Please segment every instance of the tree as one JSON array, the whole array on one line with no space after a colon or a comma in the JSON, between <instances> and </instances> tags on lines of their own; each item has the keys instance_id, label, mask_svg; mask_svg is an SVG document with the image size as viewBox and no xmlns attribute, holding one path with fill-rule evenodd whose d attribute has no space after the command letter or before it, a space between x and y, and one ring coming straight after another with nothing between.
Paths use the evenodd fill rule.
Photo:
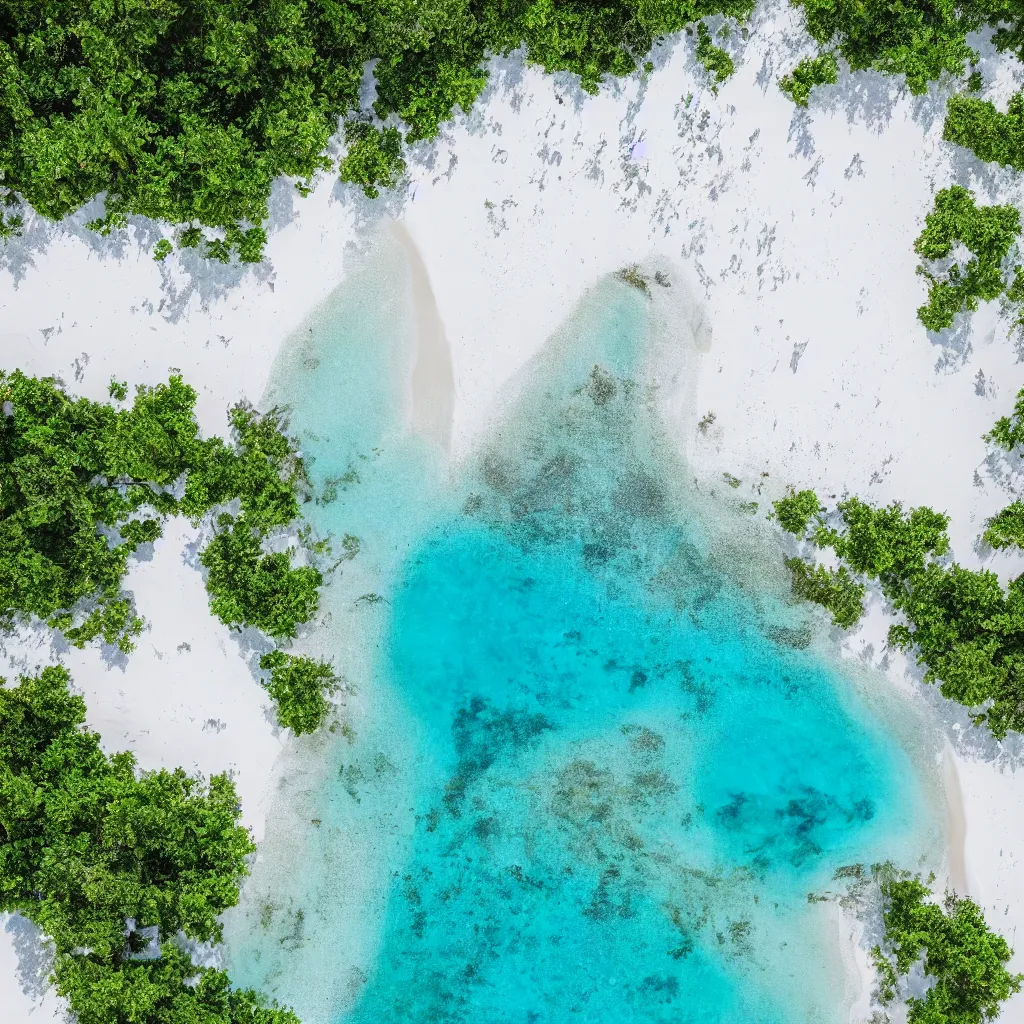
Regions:
<instances>
[{"instance_id":1,"label":"tree","mask_svg":"<svg viewBox=\"0 0 1024 1024\"><path fill-rule=\"evenodd\" d=\"M222 774L207 781L179 770L139 773L131 753L103 754L97 735L85 729L85 702L69 690L70 677L62 667L49 667L9 688L0 679L0 910L19 912L34 922L55 944L54 981L80 1024L175 1024L198 1019L210 1024L298 1024L293 1013L268 1004L255 991L231 991L225 972L195 966L176 942L177 933L198 941L220 940L219 915L237 901L246 858L255 848L247 831L238 824L240 809L232 781Z\"/></svg>"},{"instance_id":2,"label":"tree","mask_svg":"<svg viewBox=\"0 0 1024 1024\"><path fill-rule=\"evenodd\" d=\"M395 186L405 170L406 164L401 155L402 139L397 128L391 127L379 129L367 121L353 119L345 122L345 134L348 145L348 151L339 168L341 181L360 185L368 198L378 198L379 186L390 188Z\"/></svg>"},{"instance_id":3,"label":"tree","mask_svg":"<svg viewBox=\"0 0 1024 1024\"><path fill-rule=\"evenodd\" d=\"M886 951L876 947L874 958L883 975L883 994L891 999L898 979L906 976L923 955L925 977L935 980L923 996L908 997L908 1024L982 1024L999 1016L1000 1003L1020 990L1024 976L1010 974L1005 967L1013 953L1003 937L989 929L980 908L969 899L947 894L942 906L929 901L930 891L917 879L903 879L882 884Z\"/></svg>"},{"instance_id":4,"label":"tree","mask_svg":"<svg viewBox=\"0 0 1024 1024\"><path fill-rule=\"evenodd\" d=\"M834 513L813 519L817 499L805 498L799 509L796 494L776 503L791 531L820 549L832 550L840 565L834 570L798 559L788 559L795 595L828 607L837 625L852 626L857 620L866 581L876 581L891 610L903 619L890 627L888 638L892 646L913 651L926 669L925 681L939 684L941 694L968 707L977 725L984 723L998 739L1011 730L1024 731L1024 575L1016 579L1004 590L994 572L974 571L943 561L949 549L947 516L925 507L905 511L898 502L878 509L854 497L838 503Z\"/></svg>"},{"instance_id":5,"label":"tree","mask_svg":"<svg viewBox=\"0 0 1024 1024\"><path fill-rule=\"evenodd\" d=\"M792 590L795 596L819 604L831 612L834 624L844 629L853 626L862 616L865 585L850 574L844 565L834 570L821 565L812 566L801 559L794 557L785 560L785 565L790 571L792 579Z\"/></svg>"},{"instance_id":6,"label":"tree","mask_svg":"<svg viewBox=\"0 0 1024 1024\"><path fill-rule=\"evenodd\" d=\"M315 175L333 167L326 150L341 118L360 126L369 112L360 109L360 86L368 66L376 87L375 115L383 122L396 115L404 128L352 128L340 175L371 193L401 178L401 143L434 138L457 109L468 112L487 83L486 57L525 48L527 59L549 71L572 71L586 91L596 92L603 76L632 74L658 37L715 14L744 19L753 10L754 0L399 0L375 4L314 0L175 0L171 2L110 4L96 0L42 0L34 4L6 3L0 15L0 238L20 231L20 204L56 221L102 195L105 208L89 226L104 234L124 227L132 216L146 217L175 226L174 237L158 241L153 258L164 260L173 248L201 248L209 259L255 262L262 258L270 192L275 178L286 176L305 194Z\"/></svg>"},{"instance_id":7,"label":"tree","mask_svg":"<svg viewBox=\"0 0 1024 1024\"><path fill-rule=\"evenodd\" d=\"M295 638L298 626L312 618L318 609L319 589L323 581L321 573L313 566L292 567L290 555L284 552L264 552L261 545L261 536L253 530L246 518L235 519L225 512L218 520L219 530L200 555L201 562L208 571L207 589L211 599L211 610L225 624L234 627L254 626L276 639Z\"/></svg>"},{"instance_id":8,"label":"tree","mask_svg":"<svg viewBox=\"0 0 1024 1024\"><path fill-rule=\"evenodd\" d=\"M695 55L699 63L704 67L712 81L712 89L717 93L717 86L723 83L734 73L735 67L733 60L726 51L713 43L711 34L706 25L702 21L698 26L698 41L695 51Z\"/></svg>"},{"instance_id":9,"label":"tree","mask_svg":"<svg viewBox=\"0 0 1024 1024\"><path fill-rule=\"evenodd\" d=\"M245 580L249 588L232 606L245 609L229 621L279 624L283 601L294 599L285 633L292 636L304 609L312 614L321 577L314 568L291 569L289 555L261 555L260 546L271 531L290 526L299 516L299 499L308 486L304 465L279 409L260 414L243 403L230 411L233 441L200 438L194 412L196 392L178 376L152 388L140 387L130 408L71 398L53 378L29 378L17 370L0 374L0 496L0 622L35 616L61 631L78 647L98 638L129 651L142 624L121 584L138 546L157 540L167 515L181 513L198 522L214 508L238 500L247 546L219 540L212 553L202 555L212 566L231 554L258 549ZM235 583L233 576L212 576L223 605ZM123 402L127 390L116 382L111 397ZM184 480L182 500L175 499L173 487ZM257 589L251 574L259 564ZM278 603L259 608L259 600Z\"/></svg>"},{"instance_id":10,"label":"tree","mask_svg":"<svg viewBox=\"0 0 1024 1024\"><path fill-rule=\"evenodd\" d=\"M1002 549L1010 547L1024 548L1024 501L1018 499L989 520L983 536L984 541L996 549Z\"/></svg>"},{"instance_id":11,"label":"tree","mask_svg":"<svg viewBox=\"0 0 1024 1024\"><path fill-rule=\"evenodd\" d=\"M791 489L787 496L773 503L774 516L784 530L801 538L806 534L812 519L816 519L823 509L815 492L811 490L796 492Z\"/></svg>"},{"instance_id":12,"label":"tree","mask_svg":"<svg viewBox=\"0 0 1024 1024\"><path fill-rule=\"evenodd\" d=\"M264 685L275 703L279 723L293 730L296 735L313 732L323 724L332 706L328 697L337 690L339 681L329 663L292 655L276 650L263 655L260 660L260 668L271 673Z\"/></svg>"},{"instance_id":13,"label":"tree","mask_svg":"<svg viewBox=\"0 0 1024 1024\"><path fill-rule=\"evenodd\" d=\"M1020 215L1012 205L977 207L972 192L960 186L953 186L937 193L933 211L926 215L925 227L915 243L915 251L927 261L949 258L956 244L961 243L973 256L962 267L955 263L941 277L922 267L918 270L929 282L928 303L918 309L918 317L928 329L936 331L950 327L957 313L964 309L975 310L980 300L995 299L1006 290L1002 265L1021 230Z\"/></svg>"},{"instance_id":14,"label":"tree","mask_svg":"<svg viewBox=\"0 0 1024 1024\"><path fill-rule=\"evenodd\" d=\"M968 63L976 62L979 55L966 43L967 35L989 21L988 11L967 0L792 0L803 13L807 31L821 48L815 60L804 60L780 83L798 104L805 105L810 91L815 85L834 82L835 54L841 55L853 71L872 69L886 74L903 75L911 92L919 96L944 73L959 77Z\"/></svg>"},{"instance_id":15,"label":"tree","mask_svg":"<svg viewBox=\"0 0 1024 1024\"><path fill-rule=\"evenodd\" d=\"M943 133L944 140L971 150L982 160L1024 171L1024 93L1017 93L1010 98L1006 114L1000 113L992 102L964 95L954 96L948 101Z\"/></svg>"},{"instance_id":16,"label":"tree","mask_svg":"<svg viewBox=\"0 0 1024 1024\"><path fill-rule=\"evenodd\" d=\"M984 436L984 440L995 444L1009 452L1024 441L1024 388L1017 393L1013 412L1010 417L1001 417L993 427L991 431Z\"/></svg>"}]
</instances>

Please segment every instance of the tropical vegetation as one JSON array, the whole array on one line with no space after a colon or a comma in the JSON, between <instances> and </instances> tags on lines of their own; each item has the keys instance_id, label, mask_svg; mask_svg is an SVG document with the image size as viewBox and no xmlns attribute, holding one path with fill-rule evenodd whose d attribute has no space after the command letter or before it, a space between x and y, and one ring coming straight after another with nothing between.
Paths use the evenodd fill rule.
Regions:
<instances>
[{"instance_id":1,"label":"tropical vegetation","mask_svg":"<svg viewBox=\"0 0 1024 1024\"><path fill-rule=\"evenodd\" d=\"M972 900L948 892L941 905L931 899L931 891L916 878L886 880L882 885L885 942L874 950L873 957L880 979L880 994L883 1004L895 999L901 979L906 979L915 965L921 963L928 986L923 993L906 997L908 1024L982 1024L999 1016L1001 1002L1020 991L1024 976L1011 974L1005 967L1013 952L1004 938L990 929L980 908Z\"/></svg>"},{"instance_id":2,"label":"tropical vegetation","mask_svg":"<svg viewBox=\"0 0 1024 1024\"><path fill-rule=\"evenodd\" d=\"M751 13L755 0L395 0L379 4L309 0L164 0L160 3L44 0L0 4L0 234L19 231L23 204L55 221L98 200L89 227L106 234L139 215L173 226L173 237L160 240L153 256L162 260L175 248L197 248L216 260L259 261L265 245L270 196L275 179L283 177L307 193L316 174L335 168L329 145L343 119L349 148L339 167L342 179L361 185L370 197L400 180L403 144L434 138L458 110L468 112L488 81L487 57L523 48L528 61L550 71L572 71L587 92L596 92L603 75L629 75L642 62L657 38L714 15L743 19ZM372 110L361 104L367 74L374 82ZM724 70L723 51L707 51L718 75Z\"/></svg>"},{"instance_id":3,"label":"tropical vegetation","mask_svg":"<svg viewBox=\"0 0 1024 1024\"><path fill-rule=\"evenodd\" d=\"M221 936L220 914L237 903L247 857L255 848L246 829L239 824L240 808L232 781L224 774L205 779L180 769L140 772L131 753L105 754L98 735L86 728L84 700L71 692L67 670L50 666L10 687L0 680L0 911L16 911L34 922L53 944L53 982L79 1024L299 1024L296 1015L267 1001L256 991L232 988L225 971L195 964L187 950L187 942L218 942Z\"/></svg>"},{"instance_id":4,"label":"tropical vegetation","mask_svg":"<svg viewBox=\"0 0 1024 1024\"><path fill-rule=\"evenodd\" d=\"M942 695L969 708L976 724L984 723L997 738L1011 730L1024 732L1024 576L1003 587L994 571L969 570L949 560L948 517L923 506L905 511L899 503L877 508L855 497L840 501L830 513L826 509L806 515L811 503L806 491L779 499L774 506L777 520L813 550L830 552L839 568L823 570L812 558L797 557L787 560L797 596L826 606L838 626L848 628L858 620L861 597L869 581L876 584L898 621L889 627L888 640L893 646L914 652L928 682L938 683Z\"/></svg>"},{"instance_id":5,"label":"tropical vegetation","mask_svg":"<svg viewBox=\"0 0 1024 1024\"><path fill-rule=\"evenodd\" d=\"M309 491L305 467L280 409L259 413L243 403L230 410L231 439L201 438L195 416L196 393L179 375L153 387L140 386L129 406L124 382L111 382L109 403L72 397L55 378L33 378L16 370L0 373L0 625L42 620L78 647L99 639L129 654L144 624L123 581L140 548L157 540L169 515L182 515L207 524L212 535L200 553L212 610L229 627L258 629L276 640L290 640L317 611L322 574L314 564L317 546L298 540L299 505ZM291 539L286 550L272 549L281 537Z\"/></svg>"}]
</instances>

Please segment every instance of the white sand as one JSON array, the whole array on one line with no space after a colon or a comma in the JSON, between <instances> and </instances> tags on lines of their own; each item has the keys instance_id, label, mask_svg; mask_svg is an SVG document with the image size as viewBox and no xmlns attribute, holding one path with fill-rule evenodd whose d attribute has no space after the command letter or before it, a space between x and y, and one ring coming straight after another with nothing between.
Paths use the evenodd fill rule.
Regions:
<instances>
[{"instance_id":1,"label":"white sand","mask_svg":"<svg viewBox=\"0 0 1024 1024\"><path fill-rule=\"evenodd\" d=\"M415 243L401 222L391 222L390 227L406 253L411 273L412 299L417 330L416 356L411 375L410 416L412 428L422 436L435 443L446 453L450 453L455 399L451 354L426 267Z\"/></svg>"},{"instance_id":2,"label":"white sand","mask_svg":"<svg viewBox=\"0 0 1024 1024\"><path fill-rule=\"evenodd\" d=\"M951 513L954 554L968 566L982 564L974 543L986 518L1008 502L1013 477L989 456L980 436L1010 405L1024 379L1007 326L991 304L944 338L929 338L914 316L925 295L911 248L936 189L955 181L974 186L984 199L1022 202L1020 184L941 143L942 96L913 99L879 76L861 75L818 93L807 113L796 113L773 82L796 61L802 40L786 10L761 16L748 44L734 39L738 73L714 96L705 88L686 38L655 50L656 71L585 98L562 76L552 81L514 61L500 63L484 101L413 164L405 201L391 204L423 263L413 262L422 335L413 393L413 425L461 457L487 421L496 395L598 277L655 252L682 263L707 313L702 338L711 340L696 387L698 408L716 414L711 430L679 437L695 475L712 489L727 471L744 480L740 494L765 502L789 485L816 486L819 493L932 504ZM7 248L0 276L0 363L53 375L89 397L103 397L110 376L152 384L176 366L199 388L203 429L222 432L226 405L242 396L260 399L278 343L344 275L346 259L386 210L327 179L307 200L278 189L267 265L249 272L202 266L193 277L174 256L161 267L132 238L92 248L79 229L29 230L27 242ZM106 666L96 650L66 657L108 747L135 749L143 766L176 765L236 773L248 822L260 836L270 769L281 743L232 636L209 616L199 576L183 559L192 534L179 524L157 543L153 560L134 568L129 582L151 627L126 666ZM963 804L963 856L951 768L949 880L978 899L1012 944L1024 915L1024 824L1020 744L994 744L916 680L920 673L884 649L878 615L845 648L937 707L955 753ZM0 1003L10 1024L49 1018L56 1003L22 990L8 933L0 931ZM989 554L983 559L1008 579L1021 562ZM1003 1020L1024 1022L1024 997L1005 1008ZM1000 99L1016 86L1005 69L997 76ZM1024 970L1024 929L1013 965ZM49 650L28 650L29 662L49 658Z\"/></svg>"}]
</instances>

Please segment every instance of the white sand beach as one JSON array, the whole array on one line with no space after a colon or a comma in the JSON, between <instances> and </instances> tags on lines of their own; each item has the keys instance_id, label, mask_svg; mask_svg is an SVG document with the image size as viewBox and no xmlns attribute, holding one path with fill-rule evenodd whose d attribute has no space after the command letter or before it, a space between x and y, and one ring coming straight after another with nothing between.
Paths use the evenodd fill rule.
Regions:
<instances>
[{"instance_id":1,"label":"white sand beach","mask_svg":"<svg viewBox=\"0 0 1024 1024\"><path fill-rule=\"evenodd\" d=\"M943 90L916 99L889 79L865 73L818 91L807 111L796 110L774 82L809 47L786 8L759 11L750 40L730 39L737 72L714 96L685 36L654 50L655 70L584 96L568 77L546 77L515 59L496 62L491 84L473 112L445 129L439 143L420 145L400 193L373 202L327 175L307 199L278 183L266 264L253 268L210 266L190 255L157 264L131 228L121 239L98 240L83 229L84 214L59 227L30 221L25 236L0 251L0 366L59 377L78 394L105 399L110 378L151 385L178 369L198 389L202 429L223 433L227 406L241 398L259 402L281 342L346 276L368 238L391 222L409 257L421 339L409 385L411 426L459 460L488 423L501 387L530 359L583 292L604 275L655 254L681 267L704 312L699 336L707 346L694 387L699 412L715 414L710 430L680 434L678 445L703 490L722 488L723 472L742 480L738 493L766 504L791 485L827 495L931 505L950 514L954 556L967 567L989 566L1007 580L1022 570L1021 559L977 547L984 521L1012 499L1021 481L991 460L982 436L1024 386L1019 344L994 302L940 336L929 336L914 315L925 295L912 246L937 190L956 180L989 201L1023 201L1021 182L941 143ZM246 823L260 840L275 760L287 743L229 630L212 618L190 547L196 531L177 520L127 578L147 627L132 658L108 663L97 649L61 651L107 750L132 749L143 769L166 765L235 775ZM863 627L843 639L843 649L934 710L949 743L940 771L946 784L949 842L946 885L973 897L1017 951L1010 968L1024 972L1024 746L1016 735L999 744L921 680L921 670L884 646L884 617L874 608ZM0 923L0 1004L6 1024L62 1019L29 929L9 918ZM850 946L852 1021L864 1020L872 980L855 923L840 919L835 940ZM0 672L9 678L57 656L46 637L26 631L3 645ZM1024 1023L1024 993L1005 1004L1002 1020ZM1021 86L1003 71L1004 94Z\"/></svg>"}]
</instances>

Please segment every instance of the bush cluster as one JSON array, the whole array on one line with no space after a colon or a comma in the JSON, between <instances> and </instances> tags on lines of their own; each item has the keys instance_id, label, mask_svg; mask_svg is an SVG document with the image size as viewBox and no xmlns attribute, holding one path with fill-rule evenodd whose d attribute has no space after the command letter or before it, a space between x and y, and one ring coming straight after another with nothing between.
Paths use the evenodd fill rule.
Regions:
<instances>
[{"instance_id":1,"label":"bush cluster","mask_svg":"<svg viewBox=\"0 0 1024 1024\"><path fill-rule=\"evenodd\" d=\"M937 331L950 327L958 312L977 309L979 301L995 299L1007 290L1002 265L1021 231L1020 215L1014 206L977 206L970 191L960 186L954 186L937 192L933 211L926 215L925 228L915 242L915 251L926 261L944 260L950 257L956 245L961 244L971 255L963 265L954 262L943 274L936 274L923 265L918 271L929 281L928 302L918 309L918 318L929 330Z\"/></svg>"},{"instance_id":2,"label":"bush cluster","mask_svg":"<svg viewBox=\"0 0 1024 1024\"><path fill-rule=\"evenodd\" d=\"M1024 575L1003 588L994 572L969 570L943 559L948 551L948 517L925 507L904 511L899 503L877 509L854 497L838 503L832 517L819 513L806 517L809 500L794 509L799 496L791 495L775 503L777 519L799 538L809 540L816 548L832 550L841 568L827 577L799 558L790 561L796 595L822 604L832 612L835 624L847 627L855 623L854 598L859 603L865 580L876 581L892 609L903 619L889 628L889 642L896 647L914 650L929 682L938 682L942 695L969 707L977 724L985 723L996 737L1004 737L1009 730L1024 731Z\"/></svg>"},{"instance_id":3,"label":"bush cluster","mask_svg":"<svg viewBox=\"0 0 1024 1024\"><path fill-rule=\"evenodd\" d=\"M53 980L80 1024L299 1024L293 1012L268 1003L255 991L232 989L224 971L194 965L180 940L220 941L219 915L236 903L247 857L255 848L247 831L238 824L239 806L232 782L225 774L205 780L180 770L139 773L131 753L103 754L98 736L85 728L85 702L69 691L69 676L63 668L50 667L10 688L0 679L0 911L17 911L35 923L54 944Z\"/></svg>"},{"instance_id":4,"label":"bush cluster","mask_svg":"<svg viewBox=\"0 0 1024 1024\"><path fill-rule=\"evenodd\" d=\"M264 685L275 704L280 724L293 730L296 735L313 732L322 725L330 711L329 696L337 690L339 680L329 663L292 655L276 649L260 658L260 668L271 673Z\"/></svg>"},{"instance_id":5,"label":"bush cluster","mask_svg":"<svg viewBox=\"0 0 1024 1024\"><path fill-rule=\"evenodd\" d=\"M62 631L78 647L98 638L129 652L143 624L121 584L138 546L158 539L166 516L178 513L198 523L214 509L233 506L215 517L213 537L201 552L212 610L227 626L252 626L279 640L291 638L317 612L322 575L313 564L293 565L295 551L266 550L268 537L295 524L308 483L303 462L278 408L262 414L243 404L230 411L232 440L200 437L194 413L196 392L177 375L153 388L139 387L130 407L116 408L127 400L127 386L113 381L110 404L71 397L53 378L33 378L16 371L0 373L0 626L35 617Z\"/></svg>"},{"instance_id":6,"label":"bush cluster","mask_svg":"<svg viewBox=\"0 0 1024 1024\"><path fill-rule=\"evenodd\" d=\"M458 108L468 112L487 82L486 57L524 47L529 61L551 71L572 71L586 91L596 92L602 76L631 74L658 37L714 14L745 18L755 0L397 0L368 4L330 0L176 0L158 3L109 3L104 0L41 0L0 7L0 208L0 236L18 231L21 200L50 219L59 219L103 195L103 212L89 225L102 233L124 226L131 215L177 225L176 246L201 248L211 259L257 261L263 253L269 196L275 177L287 176L306 192L315 173L333 166L326 152L341 118L349 118L349 152L341 167L342 178L362 185L369 195L396 182L402 170L399 127L358 127L371 112L360 110L361 83L369 67L377 90L373 113L380 122L401 121L405 142L433 138ZM163 238L153 255L162 260L173 247Z\"/></svg>"},{"instance_id":7,"label":"bush cluster","mask_svg":"<svg viewBox=\"0 0 1024 1024\"><path fill-rule=\"evenodd\" d=\"M973 901L949 893L941 906L930 900L930 890L916 878L883 882L885 948L875 947L873 958L880 975L882 1001L888 1004L895 996L899 979L906 977L923 956L923 972L931 983L924 994L907 998L907 1024L982 1024L999 1016L1000 1003L1020 990L1024 976L1010 974L1005 966L1013 954L1005 939L988 927L981 910Z\"/></svg>"},{"instance_id":8,"label":"bush cluster","mask_svg":"<svg viewBox=\"0 0 1024 1024\"><path fill-rule=\"evenodd\" d=\"M708 74L711 84L712 90L717 93L717 87L728 79L735 72L735 66L733 60L725 50L715 45L710 31L702 21L698 26L698 40L695 50L695 57Z\"/></svg>"}]
</instances>

